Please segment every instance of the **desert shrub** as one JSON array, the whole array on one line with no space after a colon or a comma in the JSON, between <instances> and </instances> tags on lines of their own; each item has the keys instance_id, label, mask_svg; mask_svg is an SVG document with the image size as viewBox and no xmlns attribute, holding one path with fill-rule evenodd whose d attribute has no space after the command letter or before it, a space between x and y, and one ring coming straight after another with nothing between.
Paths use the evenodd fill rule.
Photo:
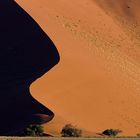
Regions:
<instances>
[{"instance_id":1,"label":"desert shrub","mask_svg":"<svg viewBox=\"0 0 140 140\"><path fill-rule=\"evenodd\" d=\"M62 137L80 137L82 133L82 130L81 130L70 124L68 124L64 126L61 132Z\"/></svg>"},{"instance_id":2,"label":"desert shrub","mask_svg":"<svg viewBox=\"0 0 140 140\"><path fill-rule=\"evenodd\" d=\"M138 133L137 136L140 137L140 133Z\"/></svg>"},{"instance_id":3,"label":"desert shrub","mask_svg":"<svg viewBox=\"0 0 140 140\"><path fill-rule=\"evenodd\" d=\"M24 135L27 136L42 136L44 132L44 130L42 126L40 125L29 125L29 127L25 128L24 131Z\"/></svg>"},{"instance_id":4,"label":"desert shrub","mask_svg":"<svg viewBox=\"0 0 140 140\"><path fill-rule=\"evenodd\" d=\"M108 129L104 131L103 130L102 134L108 136L116 136L120 133L122 133L122 131L118 129Z\"/></svg>"}]
</instances>

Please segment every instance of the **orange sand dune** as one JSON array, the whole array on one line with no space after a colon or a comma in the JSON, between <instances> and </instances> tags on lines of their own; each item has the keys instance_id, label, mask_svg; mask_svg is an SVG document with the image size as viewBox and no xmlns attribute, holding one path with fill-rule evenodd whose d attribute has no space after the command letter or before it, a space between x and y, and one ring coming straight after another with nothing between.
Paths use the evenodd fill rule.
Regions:
<instances>
[{"instance_id":1,"label":"orange sand dune","mask_svg":"<svg viewBox=\"0 0 140 140\"><path fill-rule=\"evenodd\" d=\"M52 70L34 83L31 88L32 94L35 98L54 111L56 115L55 119L50 123L45 125L46 131L52 134L58 134L64 124L69 122L79 127L91 132L100 132L108 128L117 128L123 130L123 135L134 135L140 131L140 61L140 23L140 19L139 10L140 0L122 0L73 0L69 1L65 0L41 0L37 1L17 0L20 5L32 16L49 35L56 45L61 55L61 62Z\"/></svg>"}]
</instances>

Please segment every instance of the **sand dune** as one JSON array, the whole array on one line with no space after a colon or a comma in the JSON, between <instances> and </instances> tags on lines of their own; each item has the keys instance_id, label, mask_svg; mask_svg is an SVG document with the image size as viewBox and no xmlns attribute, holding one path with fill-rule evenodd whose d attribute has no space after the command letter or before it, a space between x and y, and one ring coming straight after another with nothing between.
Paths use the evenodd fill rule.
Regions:
<instances>
[{"instance_id":1,"label":"sand dune","mask_svg":"<svg viewBox=\"0 0 140 140\"><path fill-rule=\"evenodd\" d=\"M133 0L108 0L73 0L69 1L65 0L43 0L37 1L17 0L18 3L33 17L48 34L57 46L61 56L61 61L59 65L54 68L54 69L38 80L31 86L31 90L32 94L35 98L54 111L56 115L55 119L49 124L45 124L46 131L53 134L58 134L60 130L65 123L69 122L79 127L91 132L99 132L108 128L117 128L123 130L123 135L134 135L140 131L140 94L140 50L139 46L140 30L139 24L140 20L139 10L140 0L131 1Z\"/></svg>"},{"instance_id":2,"label":"sand dune","mask_svg":"<svg viewBox=\"0 0 140 140\"><path fill-rule=\"evenodd\" d=\"M55 46L48 36L28 14L14 1L0 1L1 8L1 12L0 19L1 19L0 26L0 36L1 40L0 51L0 115L0 136L7 135L20 135L25 127L26 127L30 124L41 124L45 123L49 121L54 117L54 113L46 107L44 106L33 98L30 93L29 88L31 84L57 64L59 61L59 54Z\"/></svg>"}]
</instances>

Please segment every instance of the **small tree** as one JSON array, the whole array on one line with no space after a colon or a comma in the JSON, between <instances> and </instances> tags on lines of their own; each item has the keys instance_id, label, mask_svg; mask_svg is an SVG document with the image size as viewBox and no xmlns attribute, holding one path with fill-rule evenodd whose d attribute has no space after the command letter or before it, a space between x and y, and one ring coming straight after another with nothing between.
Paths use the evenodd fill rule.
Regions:
<instances>
[{"instance_id":1,"label":"small tree","mask_svg":"<svg viewBox=\"0 0 140 140\"><path fill-rule=\"evenodd\" d=\"M61 132L62 137L80 137L82 133L82 130L78 129L74 126L70 124L68 124L64 126Z\"/></svg>"},{"instance_id":2,"label":"small tree","mask_svg":"<svg viewBox=\"0 0 140 140\"><path fill-rule=\"evenodd\" d=\"M27 136L34 136L32 137L37 136L42 136L44 132L44 130L42 126L40 125L29 125L29 127L25 128L24 131L24 135Z\"/></svg>"},{"instance_id":3,"label":"small tree","mask_svg":"<svg viewBox=\"0 0 140 140\"><path fill-rule=\"evenodd\" d=\"M108 129L104 131L101 133L107 136L116 136L120 133L122 133L122 131L118 129Z\"/></svg>"}]
</instances>

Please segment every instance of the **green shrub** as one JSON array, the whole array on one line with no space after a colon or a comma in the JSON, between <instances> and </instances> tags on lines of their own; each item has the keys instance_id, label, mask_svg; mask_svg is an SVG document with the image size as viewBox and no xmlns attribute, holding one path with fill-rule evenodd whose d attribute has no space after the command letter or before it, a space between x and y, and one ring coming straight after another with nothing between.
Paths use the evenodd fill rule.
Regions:
<instances>
[{"instance_id":1,"label":"green shrub","mask_svg":"<svg viewBox=\"0 0 140 140\"><path fill-rule=\"evenodd\" d=\"M70 124L68 124L64 126L61 132L62 137L80 137L82 133L82 130L78 129L74 126Z\"/></svg>"},{"instance_id":2,"label":"green shrub","mask_svg":"<svg viewBox=\"0 0 140 140\"><path fill-rule=\"evenodd\" d=\"M24 131L24 135L27 136L34 136L32 137L37 136L42 136L44 132L44 130L42 126L40 125L29 125L29 127L25 128Z\"/></svg>"},{"instance_id":3,"label":"green shrub","mask_svg":"<svg viewBox=\"0 0 140 140\"><path fill-rule=\"evenodd\" d=\"M118 129L108 129L104 131L103 130L102 134L108 136L116 136L120 133L122 133L122 131Z\"/></svg>"}]
</instances>

